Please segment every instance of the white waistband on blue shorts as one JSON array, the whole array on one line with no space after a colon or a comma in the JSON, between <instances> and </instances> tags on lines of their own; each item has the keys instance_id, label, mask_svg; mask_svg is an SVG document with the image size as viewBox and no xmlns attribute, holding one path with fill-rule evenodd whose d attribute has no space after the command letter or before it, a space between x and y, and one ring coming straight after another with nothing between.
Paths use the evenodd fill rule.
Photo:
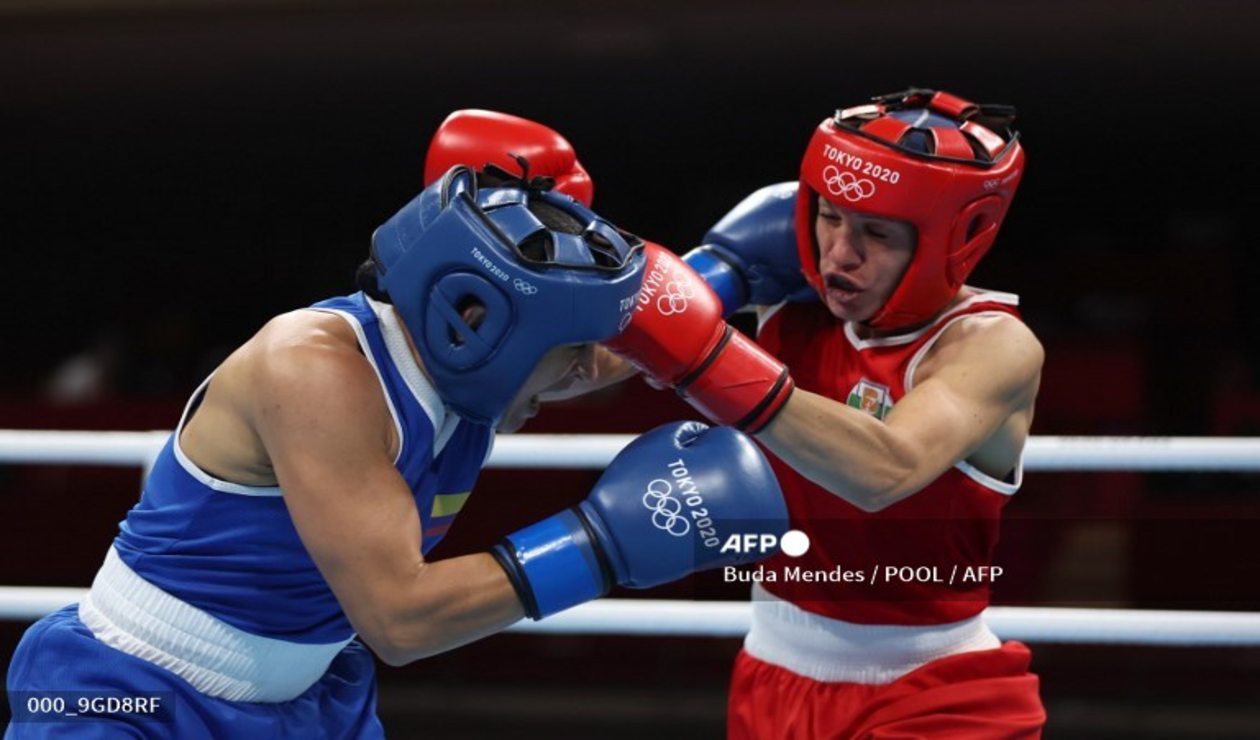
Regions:
<instances>
[{"instance_id":1,"label":"white waistband on blue shorts","mask_svg":"<svg viewBox=\"0 0 1260 740\"><path fill-rule=\"evenodd\" d=\"M755 658L817 681L887 684L933 660L960 653L997 648L1001 643L980 616L942 625L915 626L858 624L830 618L804 610L754 584L752 596L752 624L744 644L745 650Z\"/></svg>"},{"instance_id":2,"label":"white waistband on blue shorts","mask_svg":"<svg viewBox=\"0 0 1260 740\"><path fill-rule=\"evenodd\" d=\"M304 644L249 634L161 590L134 572L111 546L89 592L79 604L79 618L99 640L119 650L158 665L178 675L203 694L230 701L281 702L296 698L321 678L336 655L350 642Z\"/></svg>"}]
</instances>

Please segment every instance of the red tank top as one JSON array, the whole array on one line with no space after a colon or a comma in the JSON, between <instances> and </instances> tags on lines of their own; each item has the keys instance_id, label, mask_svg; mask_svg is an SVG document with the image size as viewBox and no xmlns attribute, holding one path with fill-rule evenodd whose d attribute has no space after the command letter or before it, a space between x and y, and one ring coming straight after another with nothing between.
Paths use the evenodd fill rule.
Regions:
<instances>
[{"instance_id":1,"label":"red tank top","mask_svg":"<svg viewBox=\"0 0 1260 740\"><path fill-rule=\"evenodd\" d=\"M989 566L997 540L1001 509L1019 486L1022 471L1018 465L1007 481L998 481L962 461L918 492L876 513L867 513L813 483L769 452L789 506L793 527L809 535L811 548L801 557L778 554L764 565L762 587L802 608L835 619L864 624L930 625L959 621L976 615L988 605L991 573L980 566ZM882 419L911 386L913 371L947 327L965 316L1000 313L1018 316L1016 295L980 291L923 328L906 335L860 340L849 324L836 320L822 303L788 304L765 319L757 337L760 344L788 364L798 387L843 402ZM827 580L815 580L816 574L826 574Z\"/></svg>"}]
</instances>

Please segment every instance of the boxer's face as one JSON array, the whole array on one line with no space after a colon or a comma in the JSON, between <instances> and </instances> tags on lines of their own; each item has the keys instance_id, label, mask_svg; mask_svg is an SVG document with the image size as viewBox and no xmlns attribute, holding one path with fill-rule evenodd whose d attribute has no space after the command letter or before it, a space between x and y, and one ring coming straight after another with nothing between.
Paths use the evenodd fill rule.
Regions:
<instances>
[{"instance_id":1,"label":"boxer's face","mask_svg":"<svg viewBox=\"0 0 1260 740\"><path fill-rule=\"evenodd\" d=\"M531 418L538 413L542 395L559 393L593 374L594 350L595 344L567 345L554 348L545 354L511 402L497 427L499 432L508 433L517 431Z\"/></svg>"},{"instance_id":2,"label":"boxer's face","mask_svg":"<svg viewBox=\"0 0 1260 740\"><path fill-rule=\"evenodd\" d=\"M862 322L873 317L886 302L898 284L913 255L916 241L916 229L908 222L871 216L837 206L824 198L819 197L815 233L820 255L819 270L825 285L824 301L833 315L845 321Z\"/></svg>"}]
</instances>

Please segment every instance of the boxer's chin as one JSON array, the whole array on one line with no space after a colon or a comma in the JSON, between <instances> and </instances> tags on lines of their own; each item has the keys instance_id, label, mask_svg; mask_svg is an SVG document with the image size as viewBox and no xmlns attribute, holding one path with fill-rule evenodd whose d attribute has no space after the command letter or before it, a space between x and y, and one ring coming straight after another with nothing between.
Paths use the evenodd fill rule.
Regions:
<instances>
[{"instance_id":1,"label":"boxer's chin","mask_svg":"<svg viewBox=\"0 0 1260 740\"><path fill-rule=\"evenodd\" d=\"M513 433L520 430L526 423L530 419L537 415L539 408L539 403L536 399L532 399L527 402L515 403L510 406L496 427L496 431L500 433Z\"/></svg>"},{"instance_id":2,"label":"boxer's chin","mask_svg":"<svg viewBox=\"0 0 1260 740\"><path fill-rule=\"evenodd\" d=\"M504 416L499 422L496 427L497 432L503 434L510 434L518 431L523 427L525 419L518 414L513 413Z\"/></svg>"},{"instance_id":3,"label":"boxer's chin","mask_svg":"<svg viewBox=\"0 0 1260 740\"><path fill-rule=\"evenodd\" d=\"M862 293L852 294L848 293L836 294L840 292L828 290L824 298L829 311L838 319L851 322L860 323L870 319L877 312L868 303L869 295Z\"/></svg>"}]
</instances>

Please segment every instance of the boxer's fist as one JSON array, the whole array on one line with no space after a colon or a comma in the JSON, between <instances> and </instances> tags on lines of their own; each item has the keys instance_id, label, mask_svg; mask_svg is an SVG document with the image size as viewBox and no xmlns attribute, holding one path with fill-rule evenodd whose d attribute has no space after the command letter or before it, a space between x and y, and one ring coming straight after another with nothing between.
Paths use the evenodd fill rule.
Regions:
<instances>
[{"instance_id":1,"label":"boxer's fist","mask_svg":"<svg viewBox=\"0 0 1260 740\"><path fill-rule=\"evenodd\" d=\"M712 420L754 433L770 422L787 401L795 387L785 365L727 324L722 317L722 302L705 281L678 257L657 244L645 243L648 262L643 285L630 323L622 333L605 343L609 349L626 358L658 384L675 388L678 394Z\"/></svg>"},{"instance_id":2,"label":"boxer's fist","mask_svg":"<svg viewBox=\"0 0 1260 740\"><path fill-rule=\"evenodd\" d=\"M722 552L730 534L783 534L788 528L788 514L774 472L756 446L746 436L730 428L710 428L698 422L679 422L665 425L638 437L612 461L587 499L578 505L509 536L492 551L514 584L528 615L537 619L605 594L614 583L634 588L647 588L678 579L692 572L758 560L773 553Z\"/></svg>"},{"instance_id":3,"label":"boxer's fist","mask_svg":"<svg viewBox=\"0 0 1260 740\"><path fill-rule=\"evenodd\" d=\"M630 360L652 379L663 386L676 387L686 380L688 374L725 341L727 326L722 317L722 302L714 291L676 255L660 245L645 240L646 264L643 283L631 321L621 333L606 343L608 348Z\"/></svg>"},{"instance_id":4,"label":"boxer's fist","mask_svg":"<svg viewBox=\"0 0 1260 740\"><path fill-rule=\"evenodd\" d=\"M796 199L799 183L792 181L761 188L743 200L706 233L701 246L686 254L683 259L703 277L722 299L724 316L728 316L745 305L774 305L784 300L798 301L817 300L817 294L807 282L800 265L795 224Z\"/></svg>"},{"instance_id":5,"label":"boxer's fist","mask_svg":"<svg viewBox=\"0 0 1260 740\"><path fill-rule=\"evenodd\" d=\"M589 207L593 198L593 183L588 173L577 159L574 149L564 137L549 127L517 116L485 110L468 109L454 112L439 127L430 144L426 158L424 177L426 186L435 181L454 165L465 165L481 171L487 163L492 163L513 174L523 174L515 156L525 157L529 163L529 176L544 176L554 179L556 191L569 195Z\"/></svg>"}]
</instances>

